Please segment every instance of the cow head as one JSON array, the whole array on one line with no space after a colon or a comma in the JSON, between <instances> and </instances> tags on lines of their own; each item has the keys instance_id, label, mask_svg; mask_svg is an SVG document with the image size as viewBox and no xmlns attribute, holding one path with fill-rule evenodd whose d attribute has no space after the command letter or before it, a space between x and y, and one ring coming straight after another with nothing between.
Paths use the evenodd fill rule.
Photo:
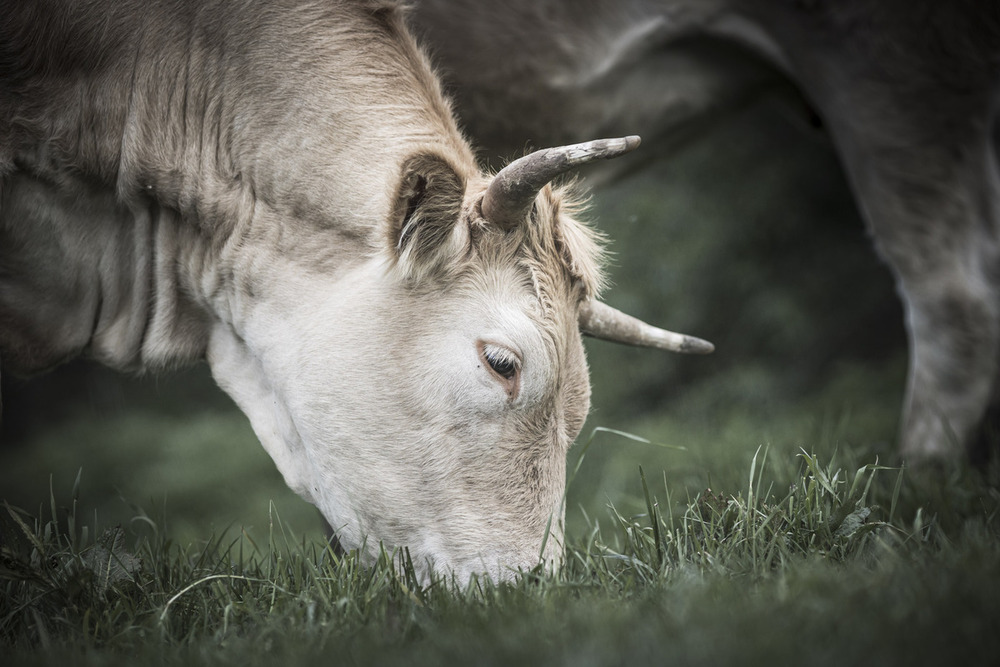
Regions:
<instances>
[{"instance_id":1,"label":"cow head","mask_svg":"<svg viewBox=\"0 0 1000 667\"><path fill-rule=\"evenodd\" d=\"M291 258L269 257L274 279L253 288L255 307L238 317L237 327L221 322L211 336L208 354L214 375L242 407L291 488L318 506L344 546L375 555L380 546L407 546L416 567L450 568L461 580L478 571L502 578L538 562L547 529L550 558L560 542L566 454L589 410L589 382L580 332L671 349L707 351L697 340L654 329L593 301L600 283L599 250L592 232L575 220L566 193L547 184L555 175L585 161L622 153L638 144L638 137L540 151L514 162L493 178L463 173L444 156L430 152L410 156L401 166L384 229L369 253L336 265L278 266Z\"/></svg>"}]
</instances>

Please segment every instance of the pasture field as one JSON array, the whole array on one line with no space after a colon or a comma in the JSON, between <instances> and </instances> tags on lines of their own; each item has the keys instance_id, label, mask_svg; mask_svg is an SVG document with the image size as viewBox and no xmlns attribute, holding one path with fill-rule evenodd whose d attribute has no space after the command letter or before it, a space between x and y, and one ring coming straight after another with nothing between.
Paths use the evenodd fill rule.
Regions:
<instances>
[{"instance_id":1,"label":"pasture field","mask_svg":"<svg viewBox=\"0 0 1000 667\"><path fill-rule=\"evenodd\" d=\"M870 249L828 146L785 121L779 109L764 105L746 109L704 138L596 192L593 211L615 243L608 303L668 327L716 342L713 357L685 358L589 342L595 408L568 461L566 565L556 573L539 568L505 585L415 581L404 553L387 554L372 568L326 548L316 511L290 494L240 414L198 368L154 379L129 379L77 364L30 383L4 379L5 438L0 443L0 663L12 664L380 664L969 665L997 663L1000 648L1000 466L913 469L901 466L892 446L905 372L901 315L889 277Z\"/></svg>"}]
</instances>

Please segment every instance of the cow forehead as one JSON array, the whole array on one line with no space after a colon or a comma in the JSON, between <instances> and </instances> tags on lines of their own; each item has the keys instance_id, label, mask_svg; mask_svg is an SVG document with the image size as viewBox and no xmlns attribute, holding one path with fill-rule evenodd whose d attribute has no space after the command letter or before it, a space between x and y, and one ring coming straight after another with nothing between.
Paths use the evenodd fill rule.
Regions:
<instances>
[{"instance_id":1,"label":"cow forehead","mask_svg":"<svg viewBox=\"0 0 1000 667\"><path fill-rule=\"evenodd\" d=\"M475 301L480 305L474 310L483 320L480 325L509 331L513 335L535 335L550 348L561 348L568 333L576 330L579 290L563 269L556 271L521 249L517 251L496 254L480 253L479 261L472 261L456 282L455 289L461 302Z\"/></svg>"}]
</instances>

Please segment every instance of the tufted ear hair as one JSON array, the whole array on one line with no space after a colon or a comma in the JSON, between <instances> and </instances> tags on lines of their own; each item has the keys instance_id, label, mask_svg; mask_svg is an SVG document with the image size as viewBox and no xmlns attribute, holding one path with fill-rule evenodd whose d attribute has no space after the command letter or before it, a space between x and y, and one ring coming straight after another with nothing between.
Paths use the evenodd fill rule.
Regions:
<instances>
[{"instance_id":1,"label":"tufted ear hair","mask_svg":"<svg viewBox=\"0 0 1000 667\"><path fill-rule=\"evenodd\" d=\"M465 181L445 159L435 154L419 154L407 159L402 165L400 182L397 188L390 227L390 240L397 263L409 278L419 280L445 268L450 261L463 251L469 239L468 231L458 224L464 199Z\"/></svg>"}]
</instances>

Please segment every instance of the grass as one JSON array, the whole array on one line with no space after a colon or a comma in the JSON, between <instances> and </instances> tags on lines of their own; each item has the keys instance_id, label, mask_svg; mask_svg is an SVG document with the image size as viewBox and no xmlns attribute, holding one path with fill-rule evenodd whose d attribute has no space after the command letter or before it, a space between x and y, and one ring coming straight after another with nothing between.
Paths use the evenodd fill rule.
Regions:
<instances>
[{"instance_id":1,"label":"grass","mask_svg":"<svg viewBox=\"0 0 1000 667\"><path fill-rule=\"evenodd\" d=\"M498 585L483 579L462 587L444 577L418 582L405 553L384 554L374 566L364 567L353 552L339 555L320 540L299 538L272 512L262 540L234 529L198 545L178 545L143 513L125 527L84 525L78 498L61 507L54 494L43 518L9 506L4 507L0 577L0 640L12 665L70 660L79 664L153 663L304 664L332 659L351 664L529 663L566 664L678 663L915 664L990 664L1000 644L996 627L1000 614L1000 500L992 470L907 471L872 463L846 467L800 451L794 484L778 488L771 479L768 451L761 448L752 459L743 487L731 494L706 490L683 500L666 482L640 475L645 511L629 516L612 508L566 547L564 568L524 572L514 583ZM926 504L943 498L950 502L931 513Z\"/></svg>"}]
</instances>

